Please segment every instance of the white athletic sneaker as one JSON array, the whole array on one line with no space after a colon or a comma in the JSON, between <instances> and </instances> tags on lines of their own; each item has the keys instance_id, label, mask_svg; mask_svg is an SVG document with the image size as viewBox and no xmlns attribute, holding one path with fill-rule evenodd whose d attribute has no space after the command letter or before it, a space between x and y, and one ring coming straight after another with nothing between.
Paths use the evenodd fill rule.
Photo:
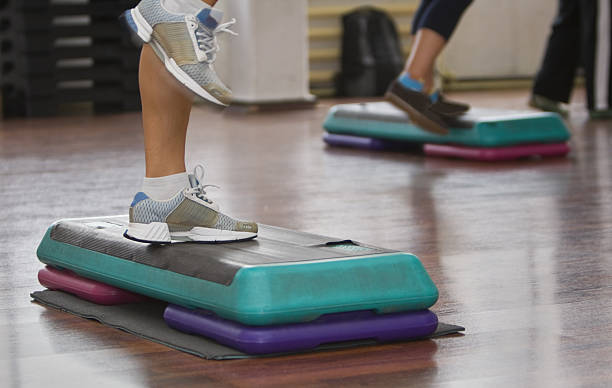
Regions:
<instances>
[{"instance_id":1,"label":"white athletic sneaker","mask_svg":"<svg viewBox=\"0 0 612 388\"><path fill-rule=\"evenodd\" d=\"M257 237L258 227L257 223L238 221L220 212L218 205L206 197L205 188L214 185L203 185L199 182L203 179L203 167L199 164L189 176L191 187L180 192L167 201L155 201L142 192L136 194L129 210L129 225L124 234L126 238L141 242L154 243L169 243L173 240L208 243L238 241L251 239Z\"/></svg>"},{"instance_id":2,"label":"white athletic sneaker","mask_svg":"<svg viewBox=\"0 0 612 388\"><path fill-rule=\"evenodd\" d=\"M224 13L202 3L202 8L195 14L177 14L166 10L160 0L142 0L135 8L127 10L122 15L129 28L143 41L149 43L165 65L166 69L178 80L195 93L205 99L221 105L227 105L231 100L231 91L224 85L215 72L213 66L219 46L217 42L216 34L224 32L236 35L233 31L227 29L237 21L235 19L220 25Z\"/></svg>"}]
</instances>

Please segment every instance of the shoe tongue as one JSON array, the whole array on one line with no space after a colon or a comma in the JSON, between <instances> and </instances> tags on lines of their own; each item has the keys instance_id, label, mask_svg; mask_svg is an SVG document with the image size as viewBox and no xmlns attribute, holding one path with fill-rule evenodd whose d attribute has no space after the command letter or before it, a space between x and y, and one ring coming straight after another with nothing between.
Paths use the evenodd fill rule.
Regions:
<instances>
[{"instance_id":1,"label":"shoe tongue","mask_svg":"<svg viewBox=\"0 0 612 388\"><path fill-rule=\"evenodd\" d=\"M191 188L193 188L199 185L199 181L197 179L194 174L189 174L188 177Z\"/></svg>"},{"instance_id":2,"label":"shoe tongue","mask_svg":"<svg viewBox=\"0 0 612 388\"><path fill-rule=\"evenodd\" d=\"M199 185L199 181L198 180L194 174L188 174L188 179L191 187L193 188L198 186ZM213 208L215 210L219 211L219 205L215 202L208 198L202 198L198 196L200 199L204 199L209 205L209 207Z\"/></svg>"},{"instance_id":3,"label":"shoe tongue","mask_svg":"<svg viewBox=\"0 0 612 388\"><path fill-rule=\"evenodd\" d=\"M219 10L212 8L203 8L196 16L200 23L204 26L212 30L215 29L222 20L223 16L223 12Z\"/></svg>"}]
</instances>

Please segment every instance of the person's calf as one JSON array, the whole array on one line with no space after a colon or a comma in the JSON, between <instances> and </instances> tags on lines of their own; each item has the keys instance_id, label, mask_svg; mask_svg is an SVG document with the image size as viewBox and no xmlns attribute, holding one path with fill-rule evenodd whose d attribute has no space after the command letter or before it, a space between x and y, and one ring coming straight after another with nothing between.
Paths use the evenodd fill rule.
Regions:
<instances>
[{"instance_id":1,"label":"person's calf","mask_svg":"<svg viewBox=\"0 0 612 388\"><path fill-rule=\"evenodd\" d=\"M144 137L146 172L147 177L161 177L185 171L185 148L186 134L192 103L192 95L177 82L166 70L164 66L148 44L143 46L140 60L139 75L139 81L142 106L142 120L144 132Z\"/></svg>"}]
</instances>

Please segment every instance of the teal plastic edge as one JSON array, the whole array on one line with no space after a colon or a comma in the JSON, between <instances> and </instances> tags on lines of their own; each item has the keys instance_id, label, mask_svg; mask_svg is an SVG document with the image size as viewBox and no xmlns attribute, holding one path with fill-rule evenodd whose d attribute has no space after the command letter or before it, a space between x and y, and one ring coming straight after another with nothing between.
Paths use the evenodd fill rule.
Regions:
<instances>
[{"instance_id":1,"label":"teal plastic edge","mask_svg":"<svg viewBox=\"0 0 612 388\"><path fill-rule=\"evenodd\" d=\"M190 308L210 309L222 317L250 325L266 325L310 321L323 314L359 310L375 310L380 313L426 309L432 306L438 300L438 290L417 257L406 253L387 254L353 257L351 266L347 267L342 259L317 262L299 265L293 264L272 265L242 268L236 275L231 285L226 286L126 260L52 240L49 228L39 246L37 252L38 258L43 263L71 270L83 276L135 292ZM368 288L368 279L377 279L376 283L386 285L375 289ZM376 267L384 267L390 269L381 274ZM342 283L342 292L338 292L338 282ZM78 264L67 258L78 258ZM302 271L308 265L308 271Z\"/></svg>"},{"instance_id":2,"label":"teal plastic edge","mask_svg":"<svg viewBox=\"0 0 612 388\"><path fill-rule=\"evenodd\" d=\"M459 144L468 146L487 147L496 147L530 143L557 143L569 140L570 133L560 116L555 113L541 113L527 114L513 119L501 120L484 120L477 122L473 129L450 128L449 135L436 135L422 130L413 124L356 119L335 116L336 107L332 107L323 124L323 128L330 133L421 143L448 144Z\"/></svg>"}]
</instances>

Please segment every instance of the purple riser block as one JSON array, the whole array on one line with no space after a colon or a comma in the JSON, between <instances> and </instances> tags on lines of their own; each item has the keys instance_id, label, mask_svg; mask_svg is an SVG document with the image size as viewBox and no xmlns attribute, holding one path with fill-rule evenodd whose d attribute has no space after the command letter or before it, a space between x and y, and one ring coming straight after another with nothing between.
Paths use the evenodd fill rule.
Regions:
<instances>
[{"instance_id":1,"label":"purple riser block","mask_svg":"<svg viewBox=\"0 0 612 388\"><path fill-rule=\"evenodd\" d=\"M98 304L105 305L114 305L132 303L137 303L149 300L147 297L129 292L100 282L82 277L68 270L60 270L50 267L45 267L38 272L38 279L41 285L49 289L56 290L60 290L77 296L82 299Z\"/></svg>"},{"instance_id":2,"label":"purple riser block","mask_svg":"<svg viewBox=\"0 0 612 388\"><path fill-rule=\"evenodd\" d=\"M495 147L491 148L436 144L425 144L423 149L425 154L430 156L451 157L484 161L495 161L510 160L533 156L565 156L570 150L568 143L542 143L540 144L527 144L503 147ZM377 150L407 149L414 148L414 144L378 139L346 135L339 135L326 133L323 138L326 143L333 146L337 146L357 148Z\"/></svg>"},{"instance_id":3,"label":"purple riser block","mask_svg":"<svg viewBox=\"0 0 612 388\"><path fill-rule=\"evenodd\" d=\"M389 141L380 139L347 135L330 134L326 133L323 138L326 143L332 146L349 147L375 150L406 149L413 148L416 146L410 143Z\"/></svg>"},{"instance_id":4,"label":"purple riser block","mask_svg":"<svg viewBox=\"0 0 612 388\"><path fill-rule=\"evenodd\" d=\"M526 144L513 146L488 148L472 147L452 145L428 144L424 145L424 151L426 155L448 157L452 157L475 160L488 161L493 161L512 160L532 156L565 156L570 150L568 143L543 143L541 144Z\"/></svg>"},{"instance_id":5,"label":"purple riser block","mask_svg":"<svg viewBox=\"0 0 612 388\"><path fill-rule=\"evenodd\" d=\"M248 326L221 318L208 311L187 309L176 305L169 305L164 312L164 319L168 325L180 331L204 336L213 339L222 344L232 347L249 354L267 354L311 349L325 343L371 339L381 341L404 340L428 336L436 330L438 322L437 316L433 312L426 310L379 315L370 311L362 311L324 315L312 322L267 326Z\"/></svg>"}]
</instances>

